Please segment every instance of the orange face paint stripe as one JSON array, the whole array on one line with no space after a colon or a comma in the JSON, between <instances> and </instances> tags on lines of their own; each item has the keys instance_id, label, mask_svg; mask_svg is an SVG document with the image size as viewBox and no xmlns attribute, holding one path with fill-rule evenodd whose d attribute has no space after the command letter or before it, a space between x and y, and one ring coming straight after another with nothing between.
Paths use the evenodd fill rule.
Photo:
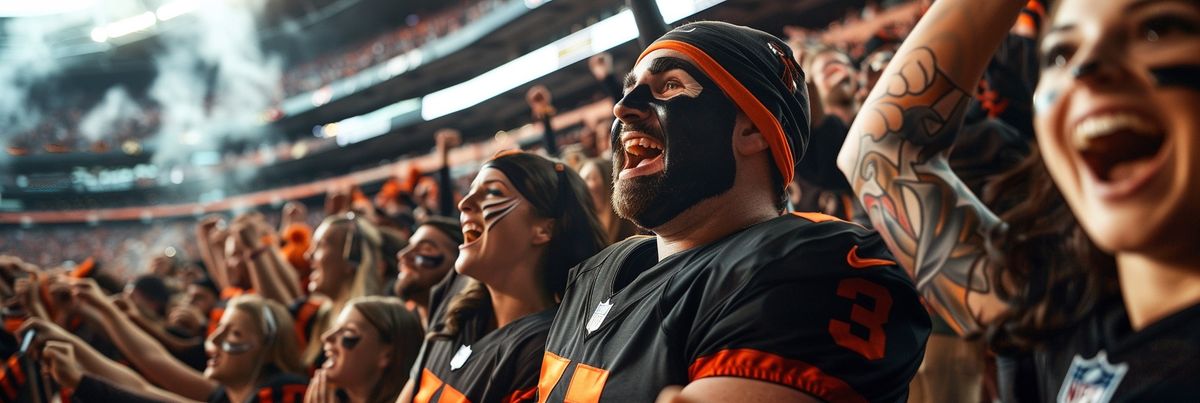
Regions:
<instances>
[{"instance_id":1,"label":"orange face paint stripe","mask_svg":"<svg viewBox=\"0 0 1200 403\"><path fill-rule=\"evenodd\" d=\"M784 183L789 183L793 180L795 160L785 134L779 122L769 110L735 78L717 62L699 48L684 42L673 40L662 40L652 44L639 56L638 61L654 50L663 49L675 50L691 58L703 72L707 74L739 107L763 134L771 148L773 159L782 174Z\"/></svg>"},{"instance_id":2,"label":"orange face paint stripe","mask_svg":"<svg viewBox=\"0 0 1200 403\"><path fill-rule=\"evenodd\" d=\"M867 402L867 400L841 379L825 373L818 368L802 361L789 359L774 354L751 349L726 349L696 360L689 368L689 380L693 381L707 377L724 376L731 376L758 380L788 386L830 402Z\"/></svg>"}]
</instances>

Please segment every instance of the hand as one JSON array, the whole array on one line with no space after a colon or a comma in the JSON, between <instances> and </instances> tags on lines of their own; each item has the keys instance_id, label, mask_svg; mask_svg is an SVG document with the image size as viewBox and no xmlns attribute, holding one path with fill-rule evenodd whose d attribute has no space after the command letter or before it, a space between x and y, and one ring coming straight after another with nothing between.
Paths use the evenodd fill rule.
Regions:
<instances>
[{"instance_id":1,"label":"hand","mask_svg":"<svg viewBox=\"0 0 1200 403\"><path fill-rule=\"evenodd\" d=\"M289 224L306 221L307 209L302 203L291 201L284 205L282 215L283 227L287 227Z\"/></svg>"},{"instance_id":2,"label":"hand","mask_svg":"<svg viewBox=\"0 0 1200 403\"><path fill-rule=\"evenodd\" d=\"M445 153L448 150L461 144L461 134L456 130L447 128L438 130L435 134L436 143L439 154Z\"/></svg>"},{"instance_id":3,"label":"hand","mask_svg":"<svg viewBox=\"0 0 1200 403\"><path fill-rule=\"evenodd\" d=\"M61 386L72 389L77 387L81 381L83 376L82 369L75 356L74 346L69 343L58 341L48 341L42 351L42 361L45 366L44 371L48 372L55 380Z\"/></svg>"},{"instance_id":4,"label":"hand","mask_svg":"<svg viewBox=\"0 0 1200 403\"><path fill-rule=\"evenodd\" d=\"M15 334L22 335L29 331L36 330L37 334L31 347L31 351L40 351L40 347L48 341L73 342L78 339L58 325L48 320L40 318L29 318L24 321Z\"/></svg>"},{"instance_id":5,"label":"hand","mask_svg":"<svg viewBox=\"0 0 1200 403\"><path fill-rule=\"evenodd\" d=\"M304 401L306 403L332 403L336 402L336 394L333 388L328 385L326 370L318 368L308 386Z\"/></svg>"},{"instance_id":6,"label":"hand","mask_svg":"<svg viewBox=\"0 0 1200 403\"><path fill-rule=\"evenodd\" d=\"M197 225L197 232L201 234L207 234L212 233L216 229L222 227L223 218L219 215L214 214L210 214L201 219Z\"/></svg>"},{"instance_id":7,"label":"hand","mask_svg":"<svg viewBox=\"0 0 1200 403\"><path fill-rule=\"evenodd\" d=\"M592 56L592 57L588 59L588 66L594 77L598 80L602 80L611 75L613 71L613 63L611 55L606 52Z\"/></svg>"},{"instance_id":8,"label":"hand","mask_svg":"<svg viewBox=\"0 0 1200 403\"><path fill-rule=\"evenodd\" d=\"M71 279L69 282L71 294L78 303L89 305L95 307L102 307L107 306L111 303L108 298L100 289L94 280L90 278L84 278L80 279Z\"/></svg>"},{"instance_id":9,"label":"hand","mask_svg":"<svg viewBox=\"0 0 1200 403\"><path fill-rule=\"evenodd\" d=\"M200 330L204 322L204 314L197 308L190 306L180 306L171 311L168 316L168 324L180 328L191 331L195 334L201 334Z\"/></svg>"},{"instance_id":10,"label":"hand","mask_svg":"<svg viewBox=\"0 0 1200 403\"><path fill-rule=\"evenodd\" d=\"M542 85L534 85L527 93L526 100L533 113L534 117L539 119L546 115L554 112L551 104L552 98L549 89Z\"/></svg>"}]
</instances>

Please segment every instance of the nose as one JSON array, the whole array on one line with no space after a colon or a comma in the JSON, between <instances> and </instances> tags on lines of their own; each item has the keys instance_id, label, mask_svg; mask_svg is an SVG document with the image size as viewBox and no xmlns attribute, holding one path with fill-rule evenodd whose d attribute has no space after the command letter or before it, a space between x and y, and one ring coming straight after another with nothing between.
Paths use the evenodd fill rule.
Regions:
<instances>
[{"instance_id":1,"label":"nose","mask_svg":"<svg viewBox=\"0 0 1200 403\"><path fill-rule=\"evenodd\" d=\"M1089 46L1085 45L1076 52L1075 64L1070 71L1071 75L1077 82L1097 89L1130 83L1133 78L1131 71L1125 64L1126 58L1122 57L1120 40L1097 40Z\"/></svg>"},{"instance_id":2,"label":"nose","mask_svg":"<svg viewBox=\"0 0 1200 403\"><path fill-rule=\"evenodd\" d=\"M467 220L466 213L478 213L478 203L477 199L479 193L475 191L470 191L458 204L458 208L461 213L460 221L464 222Z\"/></svg>"},{"instance_id":3,"label":"nose","mask_svg":"<svg viewBox=\"0 0 1200 403\"><path fill-rule=\"evenodd\" d=\"M651 92L647 84L640 84L627 94L619 101L615 104L613 109L614 115L618 120L624 124L630 124L647 118L649 114L649 104L651 97Z\"/></svg>"}]
</instances>

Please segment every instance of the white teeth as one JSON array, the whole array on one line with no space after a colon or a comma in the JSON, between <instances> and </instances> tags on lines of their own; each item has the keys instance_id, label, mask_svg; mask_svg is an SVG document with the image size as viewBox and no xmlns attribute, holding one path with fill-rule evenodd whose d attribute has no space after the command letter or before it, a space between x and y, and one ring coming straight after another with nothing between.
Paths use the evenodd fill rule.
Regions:
<instances>
[{"instance_id":1,"label":"white teeth","mask_svg":"<svg viewBox=\"0 0 1200 403\"><path fill-rule=\"evenodd\" d=\"M1090 117L1077 124L1072 133L1073 143L1077 149L1085 149L1091 140L1121 131L1129 131L1135 134L1142 134L1151 136L1156 135L1157 127L1151 122L1138 115L1129 113L1118 113Z\"/></svg>"},{"instance_id":2,"label":"white teeth","mask_svg":"<svg viewBox=\"0 0 1200 403\"><path fill-rule=\"evenodd\" d=\"M626 152L630 152L632 147L637 146L644 148L657 150L662 151L663 147L656 142L650 139L642 137L623 140L622 145Z\"/></svg>"}]
</instances>

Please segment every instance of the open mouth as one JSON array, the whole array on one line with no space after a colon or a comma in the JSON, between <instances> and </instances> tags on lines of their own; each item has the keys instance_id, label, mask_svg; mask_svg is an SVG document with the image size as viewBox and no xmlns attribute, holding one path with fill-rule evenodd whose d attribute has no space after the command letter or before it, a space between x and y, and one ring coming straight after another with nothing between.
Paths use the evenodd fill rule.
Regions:
<instances>
[{"instance_id":1,"label":"open mouth","mask_svg":"<svg viewBox=\"0 0 1200 403\"><path fill-rule=\"evenodd\" d=\"M621 144L624 155L624 164L620 173L619 178L623 179L631 177L653 174L662 170L664 166L663 159L665 147L659 140L639 133L629 133L622 136Z\"/></svg>"},{"instance_id":2,"label":"open mouth","mask_svg":"<svg viewBox=\"0 0 1200 403\"><path fill-rule=\"evenodd\" d=\"M465 222L462 226L462 230L464 237L464 242L460 247L460 249L470 246L480 239L484 229L479 225L473 222Z\"/></svg>"},{"instance_id":3,"label":"open mouth","mask_svg":"<svg viewBox=\"0 0 1200 403\"><path fill-rule=\"evenodd\" d=\"M1156 123L1138 114L1128 113L1113 113L1093 116L1086 118L1075 125L1071 138L1075 149L1079 151L1086 164L1096 178L1105 183L1114 183L1146 178L1153 175L1159 165L1157 157L1163 148L1166 136L1163 129Z\"/></svg>"}]
</instances>

